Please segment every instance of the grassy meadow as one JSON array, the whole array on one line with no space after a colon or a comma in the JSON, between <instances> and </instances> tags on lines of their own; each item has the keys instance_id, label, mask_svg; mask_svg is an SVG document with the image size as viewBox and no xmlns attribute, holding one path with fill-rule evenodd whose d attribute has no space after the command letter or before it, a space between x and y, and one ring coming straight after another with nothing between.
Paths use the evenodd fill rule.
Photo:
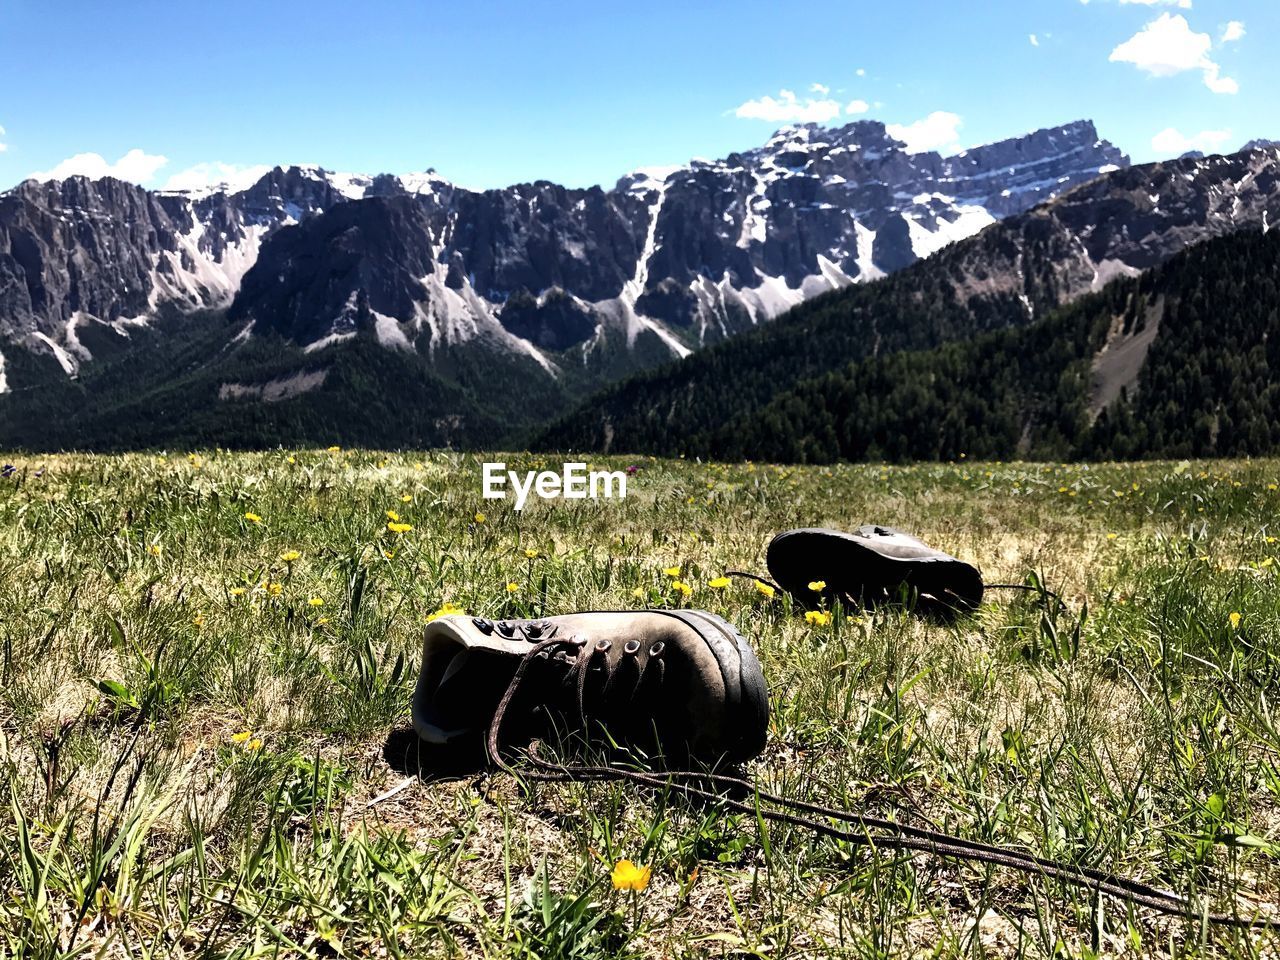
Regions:
<instances>
[{"instance_id":1,"label":"grassy meadow","mask_svg":"<svg viewBox=\"0 0 1280 960\"><path fill-rule=\"evenodd\" d=\"M479 494L481 457L335 450L9 458L0 498L0 957L490 956L501 957L1276 956L1280 934L1211 928L1007 870L846 844L626 784L522 785L419 749L407 721L423 622L444 608L497 617L650 606L694 606L725 616L754 642L766 670L773 712L769 747L750 773L780 794L891 817L1139 878L1225 911L1280 913L1280 463L1273 461L1124 465L957 464L812 468L599 458L595 466L636 467L626 500L533 502L520 514ZM1035 595L994 591L977 614L943 626L894 610L810 618L744 579L714 588L727 568L763 572L763 548L773 533L794 526L866 524L894 525L980 566L988 582L1042 582L1067 602L1048 611ZM644 890L615 890L610 874L621 859L652 869ZM513 470L553 465L513 454Z\"/></svg>"}]
</instances>

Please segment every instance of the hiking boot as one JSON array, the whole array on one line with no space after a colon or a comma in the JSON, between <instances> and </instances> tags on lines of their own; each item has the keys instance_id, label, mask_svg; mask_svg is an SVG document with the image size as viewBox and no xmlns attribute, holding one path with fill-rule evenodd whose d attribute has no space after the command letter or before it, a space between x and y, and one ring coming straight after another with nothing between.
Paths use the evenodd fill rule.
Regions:
<instances>
[{"instance_id":1,"label":"hiking boot","mask_svg":"<svg viewBox=\"0 0 1280 960\"><path fill-rule=\"evenodd\" d=\"M806 606L821 600L868 606L903 598L904 591L915 596L922 610L942 613L978 607L985 589L980 572L973 566L930 547L914 537L888 527L866 525L852 534L828 529L797 529L776 535L767 547L766 563L771 576L785 590ZM817 592L808 588L811 582L825 582L825 588Z\"/></svg>"},{"instance_id":2,"label":"hiking boot","mask_svg":"<svg viewBox=\"0 0 1280 960\"><path fill-rule=\"evenodd\" d=\"M626 744L660 751L669 759L740 763L757 755L764 748L768 718L767 692L758 659L744 638L726 621L703 611L584 612L535 620L492 620L453 615L436 618L425 627L421 668L412 706L414 729L424 741L443 745L485 732L523 661L529 660L504 709L503 738L529 740L557 729L585 733L589 740Z\"/></svg>"}]
</instances>

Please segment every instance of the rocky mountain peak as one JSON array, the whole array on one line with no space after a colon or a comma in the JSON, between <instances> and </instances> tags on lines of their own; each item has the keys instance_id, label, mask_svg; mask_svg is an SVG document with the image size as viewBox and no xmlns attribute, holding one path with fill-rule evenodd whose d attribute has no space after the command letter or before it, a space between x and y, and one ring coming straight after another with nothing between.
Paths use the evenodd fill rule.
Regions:
<instances>
[{"instance_id":1,"label":"rocky mountain peak","mask_svg":"<svg viewBox=\"0 0 1280 960\"><path fill-rule=\"evenodd\" d=\"M36 350L53 350L69 372L90 355L77 331L97 323L122 333L166 307L187 311L236 304L236 313L309 346L361 328L351 317L385 318L372 325L383 344L429 350L479 337L531 355L549 372L561 361L541 354L575 351L575 363L590 365L607 352L615 369L618 344L640 356L677 356L760 323L821 292L877 279L1128 160L1083 120L946 157L931 152L911 154L880 121L865 119L834 127L811 124L783 127L759 147L672 168L637 170L610 188L571 189L545 180L480 192L457 187L433 171L401 176L343 173L312 165L275 166L246 187L185 192L151 192L113 179L24 184L0 198L0 334Z\"/></svg>"}]
</instances>

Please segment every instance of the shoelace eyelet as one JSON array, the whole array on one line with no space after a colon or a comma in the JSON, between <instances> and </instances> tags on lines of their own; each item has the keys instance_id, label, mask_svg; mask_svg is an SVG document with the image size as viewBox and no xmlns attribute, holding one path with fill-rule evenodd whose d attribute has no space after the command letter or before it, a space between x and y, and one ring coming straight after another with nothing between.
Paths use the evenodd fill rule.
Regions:
<instances>
[{"instance_id":1,"label":"shoelace eyelet","mask_svg":"<svg viewBox=\"0 0 1280 960\"><path fill-rule=\"evenodd\" d=\"M665 649L665 643L662 641L658 641L652 645L649 651L649 657L659 657Z\"/></svg>"},{"instance_id":2,"label":"shoelace eyelet","mask_svg":"<svg viewBox=\"0 0 1280 960\"><path fill-rule=\"evenodd\" d=\"M599 640L595 645L595 651L602 653L607 653L610 649L612 645L610 641L606 640Z\"/></svg>"},{"instance_id":3,"label":"shoelace eyelet","mask_svg":"<svg viewBox=\"0 0 1280 960\"><path fill-rule=\"evenodd\" d=\"M494 623L486 618L477 617L472 620L473 625L483 634L487 635L492 633L494 628Z\"/></svg>"},{"instance_id":4,"label":"shoelace eyelet","mask_svg":"<svg viewBox=\"0 0 1280 960\"><path fill-rule=\"evenodd\" d=\"M625 654L634 656L641 650L641 644L637 641L635 639L627 641L622 650Z\"/></svg>"}]
</instances>

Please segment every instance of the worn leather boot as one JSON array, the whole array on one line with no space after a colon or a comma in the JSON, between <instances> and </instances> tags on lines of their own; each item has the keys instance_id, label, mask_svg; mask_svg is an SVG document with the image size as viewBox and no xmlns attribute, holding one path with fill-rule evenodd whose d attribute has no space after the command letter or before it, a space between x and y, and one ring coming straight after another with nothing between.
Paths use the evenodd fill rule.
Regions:
<instances>
[{"instance_id":1,"label":"worn leather boot","mask_svg":"<svg viewBox=\"0 0 1280 960\"><path fill-rule=\"evenodd\" d=\"M529 660L504 711L503 738L526 741L555 729L582 732L591 742L623 744L658 750L670 762L741 763L757 755L765 745L769 704L760 664L746 640L721 618L702 611L583 612L537 620L492 620L455 615L437 618L425 627L422 663L412 707L414 727L421 739L434 744L451 743L487 730L522 661Z\"/></svg>"},{"instance_id":2,"label":"worn leather boot","mask_svg":"<svg viewBox=\"0 0 1280 960\"><path fill-rule=\"evenodd\" d=\"M867 524L852 534L830 529L796 529L776 535L767 547L766 562L772 578L804 605L837 600L847 605L870 606L899 599L905 590L917 600L920 609L934 613L977 608L985 591L981 575L975 567L930 547L917 538L888 527ZM822 591L809 590L809 583L826 582Z\"/></svg>"}]
</instances>

